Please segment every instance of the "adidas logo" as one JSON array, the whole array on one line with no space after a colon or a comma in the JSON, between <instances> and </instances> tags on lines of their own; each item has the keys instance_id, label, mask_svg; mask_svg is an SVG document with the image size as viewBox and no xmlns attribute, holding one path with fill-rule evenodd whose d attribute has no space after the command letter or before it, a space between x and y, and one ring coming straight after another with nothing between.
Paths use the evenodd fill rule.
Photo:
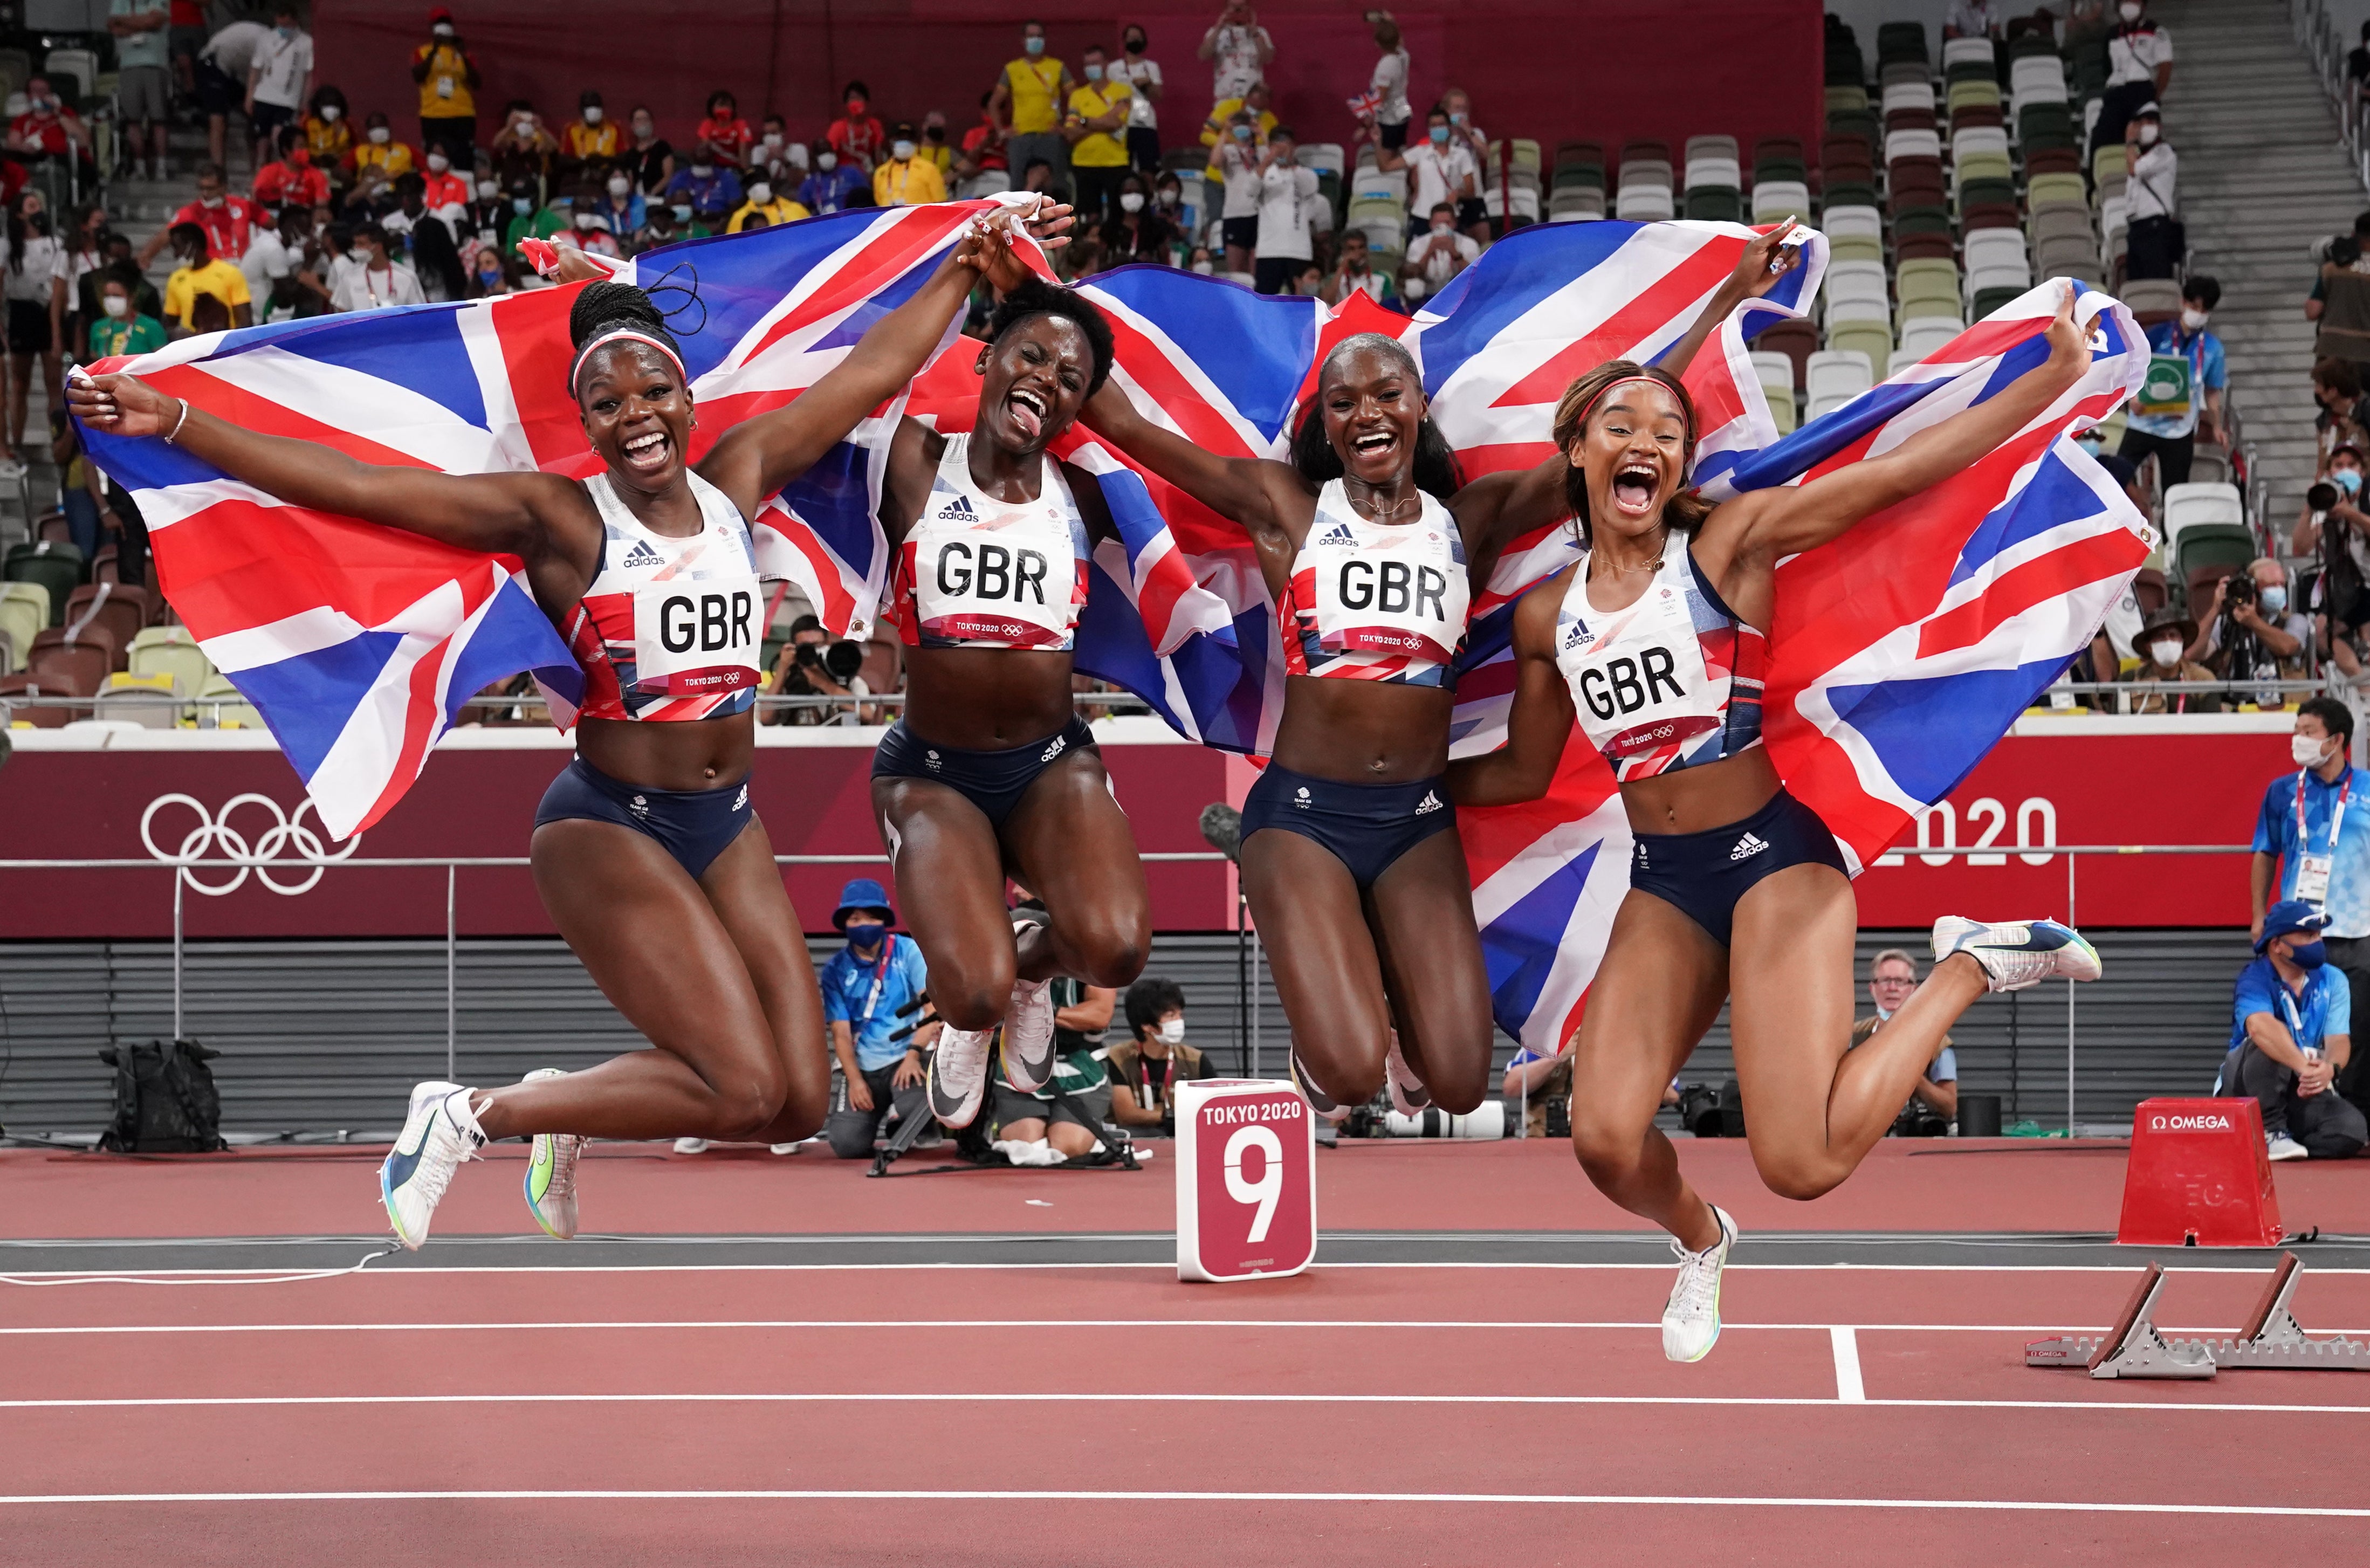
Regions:
<instances>
[{"instance_id":1,"label":"adidas logo","mask_svg":"<svg viewBox=\"0 0 2370 1568\"><path fill-rule=\"evenodd\" d=\"M1562 641L1561 648L1567 651L1582 646L1593 640L1584 622L1575 620L1570 623Z\"/></svg>"},{"instance_id":2,"label":"adidas logo","mask_svg":"<svg viewBox=\"0 0 2370 1568\"><path fill-rule=\"evenodd\" d=\"M1317 541L1320 545L1340 545L1354 546L1356 542L1354 533L1347 523L1338 523L1331 530Z\"/></svg>"},{"instance_id":3,"label":"adidas logo","mask_svg":"<svg viewBox=\"0 0 2370 1568\"><path fill-rule=\"evenodd\" d=\"M965 496L958 495L942 508L938 515L941 520L961 520L976 521L977 515Z\"/></svg>"},{"instance_id":4,"label":"adidas logo","mask_svg":"<svg viewBox=\"0 0 2370 1568\"><path fill-rule=\"evenodd\" d=\"M638 540L621 562L621 568L631 569L663 565L663 559L645 541Z\"/></svg>"},{"instance_id":5,"label":"adidas logo","mask_svg":"<svg viewBox=\"0 0 2370 1568\"><path fill-rule=\"evenodd\" d=\"M731 809L737 813L747 805L749 797L748 785L744 782L738 793Z\"/></svg>"},{"instance_id":6,"label":"adidas logo","mask_svg":"<svg viewBox=\"0 0 2370 1568\"><path fill-rule=\"evenodd\" d=\"M1444 809L1444 803L1439 800L1435 791L1428 790L1426 795L1415 809L1414 814L1425 814Z\"/></svg>"},{"instance_id":7,"label":"adidas logo","mask_svg":"<svg viewBox=\"0 0 2370 1568\"><path fill-rule=\"evenodd\" d=\"M1066 737L1057 735L1041 755L1041 764L1052 762L1063 753L1066 746Z\"/></svg>"},{"instance_id":8,"label":"adidas logo","mask_svg":"<svg viewBox=\"0 0 2370 1568\"><path fill-rule=\"evenodd\" d=\"M1743 860L1767 850L1771 846L1748 831L1741 838L1732 849L1729 858L1732 862Z\"/></svg>"}]
</instances>

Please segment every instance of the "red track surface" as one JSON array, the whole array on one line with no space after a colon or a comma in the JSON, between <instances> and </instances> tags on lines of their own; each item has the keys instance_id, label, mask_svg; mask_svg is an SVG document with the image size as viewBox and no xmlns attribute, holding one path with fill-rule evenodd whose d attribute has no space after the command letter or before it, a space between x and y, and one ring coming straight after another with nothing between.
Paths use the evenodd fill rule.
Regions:
<instances>
[{"instance_id":1,"label":"red track surface","mask_svg":"<svg viewBox=\"0 0 2370 1568\"><path fill-rule=\"evenodd\" d=\"M1974 1247L1963 1270L1734 1268L1718 1350L1695 1366L1665 1363L1656 1335L1665 1268L1338 1267L1244 1286L1181 1286L1162 1267L441 1270L269 1284L0 1286L0 1495L92 1500L0 1503L0 1562L440 1562L528 1552L563 1562L1179 1563L1661 1562L1709 1545L1731 1560L1811 1563L2226 1562L2262 1551L2357 1561L2370 1518L2101 1509L2358 1506L2325 1461L2370 1449L2370 1376L2228 1372L2213 1383L2117 1383L2023 1367L2024 1340L2106 1323L2130 1284L2117 1272L1991 1270ZM1161 1230L1169 1224L1170 1177L1049 1172L864 1181L854 1168L806 1156L681 1161L602 1158L585 1172L587 1216L604 1231ZM17 1232L86 1236L358 1231L373 1219L367 1160L152 1165L0 1158L0 1213ZM1685 1159L1753 1228L2107 1229L2123 1162L2116 1152L1927 1156L1887 1146L1839 1195L1805 1206L1767 1198L1734 1146L1701 1145ZM1343 1149L1319 1167L1326 1228L1591 1228L1618 1224L1553 1148L1518 1145ZM2279 1171L2290 1223L2370 1230L2370 1163ZM2158 1317L2169 1331L2229 1329L2254 1297L2260 1275L2177 1271ZM439 1229L518 1230L513 1164L463 1173ZM2307 1271L2295 1307L2316 1331L2370 1329L2370 1274Z\"/></svg>"}]
</instances>

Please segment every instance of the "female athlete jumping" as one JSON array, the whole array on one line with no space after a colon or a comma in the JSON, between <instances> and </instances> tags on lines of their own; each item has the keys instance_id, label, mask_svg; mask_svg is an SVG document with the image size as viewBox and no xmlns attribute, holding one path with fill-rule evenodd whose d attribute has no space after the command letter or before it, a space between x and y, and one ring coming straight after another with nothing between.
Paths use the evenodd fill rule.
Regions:
<instances>
[{"instance_id":1,"label":"female athlete jumping","mask_svg":"<svg viewBox=\"0 0 2370 1568\"><path fill-rule=\"evenodd\" d=\"M871 794L908 923L923 952L942 1031L927 1084L931 1111L949 1128L969 1125L984 1100L989 1036L1003 1022L1002 1069L1014 1089L1033 1094L1053 1072L1054 1009L1047 988L1055 974L1116 989L1134 980L1148 952L1151 917L1141 860L1089 731L1074 711L1071 683L1076 621L1086 598L1089 542L1114 533L1093 477L1046 453L1110 373L1113 339L1099 310L1074 293L1033 279L1004 294L976 362L982 390L971 432L948 435L909 417L892 444L882 519L896 554L893 594L907 651L906 709L876 752ZM1039 894L1046 917L1013 917L1005 901L1007 870Z\"/></svg>"},{"instance_id":2,"label":"female athlete jumping","mask_svg":"<svg viewBox=\"0 0 2370 1568\"><path fill-rule=\"evenodd\" d=\"M806 1136L823 1122L830 1074L816 982L765 831L748 802L763 611L748 518L919 371L984 271L1003 280L1023 275L998 232L969 235L911 300L872 327L845 360L788 407L745 421L720 438L695 471L685 460L696 415L679 349L642 290L609 281L588 283L572 306L570 388L604 473L582 482L544 472L460 475L361 463L315 443L255 434L121 375L79 380L70 395L77 416L108 433L160 437L279 500L522 559L535 600L567 639L588 676L575 756L539 806L530 851L537 889L553 920L602 989L656 1048L492 1090L430 1081L413 1090L405 1129L382 1170L383 1196L397 1239L417 1249L453 1172L489 1138L535 1134L526 1193L539 1224L556 1237L575 1233L575 1158L584 1138L706 1137L780 1142Z\"/></svg>"},{"instance_id":3,"label":"female athlete jumping","mask_svg":"<svg viewBox=\"0 0 2370 1568\"><path fill-rule=\"evenodd\" d=\"M1682 1265L1662 1321L1666 1355L1698 1360L1717 1340L1720 1273L1738 1230L1681 1177L1672 1142L1651 1124L1662 1092L1730 996L1737 1071L1755 1167L1773 1192L1809 1200L1842 1182L1895 1117L1954 1020L1985 990L2019 990L2054 974L2086 980L2100 973L2096 952L2071 928L2048 921L1991 926L1951 917L1936 925L1931 974L1866 1046L1849 1053L1856 901L1831 832L1784 789L1760 741L1760 692L1775 566L1966 467L2038 417L2084 374L2090 356L2068 289L2042 369L1889 451L1797 487L1759 490L1713 507L1683 488L1694 442L1693 409L1684 388L1661 371L1618 361L1579 379L1563 396L1555 425L1570 512L1588 555L1525 594L1515 613L1517 686L1505 748L1448 767L1449 790L1464 805L1506 804L1544 794L1576 721L1614 768L1636 839L1630 883L1591 989L1574 1052L1574 1150L1592 1182L1613 1201L1672 1231Z\"/></svg>"},{"instance_id":4,"label":"female athlete jumping","mask_svg":"<svg viewBox=\"0 0 2370 1568\"><path fill-rule=\"evenodd\" d=\"M1465 636L1469 604L1509 542L1565 514L1561 457L1460 486L1454 455L1429 420L1421 375L1409 352L1393 339L1366 333L1346 339L1326 358L1287 462L1222 458L1142 417L1119 389L1101 392L1087 414L1096 433L1249 534L1284 631L1288 682L1272 758L1244 802L1239 856L1248 905L1268 942L1293 1038L1293 1074L1315 1111L1338 1120L1387 1082L1396 1107L1410 1115L1435 1102L1455 1113L1473 1110L1487 1090L1493 1021L1467 873L1445 778L1454 690L1449 661ZM1741 301L1766 292L1800 260L1782 225L1748 244L1736 270L1666 360L1676 374Z\"/></svg>"}]
</instances>

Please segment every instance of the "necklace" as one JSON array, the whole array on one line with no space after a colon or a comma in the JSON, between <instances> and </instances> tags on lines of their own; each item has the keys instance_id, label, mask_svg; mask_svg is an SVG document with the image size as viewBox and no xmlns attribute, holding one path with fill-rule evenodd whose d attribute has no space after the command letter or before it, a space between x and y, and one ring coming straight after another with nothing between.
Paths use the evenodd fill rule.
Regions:
<instances>
[{"instance_id":1,"label":"necklace","mask_svg":"<svg viewBox=\"0 0 2370 1568\"><path fill-rule=\"evenodd\" d=\"M1422 493L1419 491L1383 507L1373 491L1369 490L1367 498L1370 504L1380 507L1378 514L1369 517L1367 521L1385 525L1395 524L1398 513L1404 507L1409 504L1416 506L1420 513Z\"/></svg>"},{"instance_id":2,"label":"necklace","mask_svg":"<svg viewBox=\"0 0 2370 1568\"><path fill-rule=\"evenodd\" d=\"M1663 564L1662 552L1667 544L1668 525L1662 524L1655 555L1651 560L1633 565L1624 566L1608 565L1603 572L1595 571L1593 565L1593 553L1592 550L1590 573L1591 579L1597 575L1624 575L1640 571L1659 571Z\"/></svg>"}]
</instances>

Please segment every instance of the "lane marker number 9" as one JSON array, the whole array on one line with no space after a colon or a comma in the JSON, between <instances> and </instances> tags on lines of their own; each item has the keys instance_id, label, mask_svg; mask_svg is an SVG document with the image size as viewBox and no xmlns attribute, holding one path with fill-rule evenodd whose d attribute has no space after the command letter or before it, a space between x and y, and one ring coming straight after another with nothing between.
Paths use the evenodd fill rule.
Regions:
<instances>
[{"instance_id":1,"label":"lane marker number 9","mask_svg":"<svg viewBox=\"0 0 2370 1568\"><path fill-rule=\"evenodd\" d=\"M1227 1194L1239 1204L1258 1205L1258 1212L1247 1239L1252 1245L1265 1240L1283 1189L1282 1144L1276 1134L1265 1125L1254 1124L1240 1127L1229 1137L1223 1155ZM1255 1147L1264 1155L1262 1174L1255 1181L1246 1180L1243 1168L1247 1149Z\"/></svg>"}]
</instances>

